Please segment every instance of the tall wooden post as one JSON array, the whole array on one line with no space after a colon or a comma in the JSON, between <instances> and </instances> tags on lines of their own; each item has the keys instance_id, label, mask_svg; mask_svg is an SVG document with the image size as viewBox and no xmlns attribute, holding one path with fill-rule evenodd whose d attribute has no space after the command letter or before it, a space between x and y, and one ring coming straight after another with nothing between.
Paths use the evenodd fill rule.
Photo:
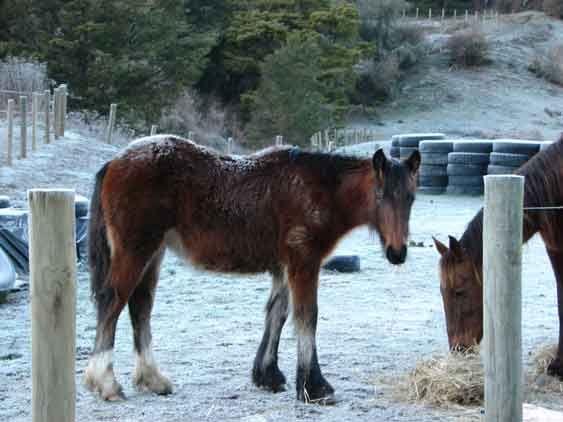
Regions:
<instances>
[{"instance_id":1,"label":"tall wooden post","mask_svg":"<svg viewBox=\"0 0 563 422\"><path fill-rule=\"evenodd\" d=\"M522 422L522 351L521 328L522 292L521 280L522 264L522 241L524 177L515 175L485 176L485 200L483 238L484 312L485 422Z\"/></svg>"},{"instance_id":2,"label":"tall wooden post","mask_svg":"<svg viewBox=\"0 0 563 422\"><path fill-rule=\"evenodd\" d=\"M32 98L32 124L31 143L32 151L36 151L37 145L37 126L38 112L40 101L40 93L34 91Z\"/></svg>"},{"instance_id":3,"label":"tall wooden post","mask_svg":"<svg viewBox=\"0 0 563 422\"><path fill-rule=\"evenodd\" d=\"M15 104L13 99L9 99L7 105L7 118L8 122L7 131L7 139L6 164L11 167L13 163L13 122L14 110Z\"/></svg>"},{"instance_id":4,"label":"tall wooden post","mask_svg":"<svg viewBox=\"0 0 563 422\"><path fill-rule=\"evenodd\" d=\"M194 132L190 131L188 133L188 139L194 142L195 142L195 139Z\"/></svg>"},{"instance_id":5,"label":"tall wooden post","mask_svg":"<svg viewBox=\"0 0 563 422\"><path fill-rule=\"evenodd\" d=\"M417 6L415 14L415 18L418 19L419 17L419 9Z\"/></svg>"},{"instance_id":6,"label":"tall wooden post","mask_svg":"<svg viewBox=\"0 0 563 422\"><path fill-rule=\"evenodd\" d=\"M113 143L112 142L113 130L114 130L116 115L117 104L112 103L110 106L110 112L108 121L108 125L106 137L106 142L109 144Z\"/></svg>"},{"instance_id":7,"label":"tall wooden post","mask_svg":"<svg viewBox=\"0 0 563 422\"><path fill-rule=\"evenodd\" d=\"M232 154L233 150L233 138L231 137L230 136L227 140L227 154Z\"/></svg>"},{"instance_id":8,"label":"tall wooden post","mask_svg":"<svg viewBox=\"0 0 563 422\"><path fill-rule=\"evenodd\" d=\"M432 18L432 10L433 9L429 8L428 17L429 20L433 19Z\"/></svg>"},{"instance_id":9,"label":"tall wooden post","mask_svg":"<svg viewBox=\"0 0 563 422\"><path fill-rule=\"evenodd\" d=\"M27 158L27 96L20 96L20 158Z\"/></svg>"},{"instance_id":10,"label":"tall wooden post","mask_svg":"<svg viewBox=\"0 0 563 422\"><path fill-rule=\"evenodd\" d=\"M157 131L157 125L152 125L151 128L150 132L150 136L152 136L156 135Z\"/></svg>"},{"instance_id":11,"label":"tall wooden post","mask_svg":"<svg viewBox=\"0 0 563 422\"><path fill-rule=\"evenodd\" d=\"M44 94L45 110L45 143L48 144L50 143L50 113L51 95L50 90L45 90Z\"/></svg>"},{"instance_id":12,"label":"tall wooden post","mask_svg":"<svg viewBox=\"0 0 563 422\"><path fill-rule=\"evenodd\" d=\"M53 123L54 139L57 140L60 136L60 127L59 123L60 115L60 98L61 100L60 92L60 88L58 87L54 89L53 100Z\"/></svg>"},{"instance_id":13,"label":"tall wooden post","mask_svg":"<svg viewBox=\"0 0 563 422\"><path fill-rule=\"evenodd\" d=\"M32 363L32 422L74 422L76 394L75 377L76 291L76 258L74 190L29 190L28 195L30 214L29 233L31 305Z\"/></svg>"},{"instance_id":14,"label":"tall wooden post","mask_svg":"<svg viewBox=\"0 0 563 422\"><path fill-rule=\"evenodd\" d=\"M61 97L60 108L61 108L60 115L60 136L64 137L65 135L66 122L67 110L67 101L68 91L67 86L68 85L64 84L60 86L61 94L60 92Z\"/></svg>"}]
</instances>

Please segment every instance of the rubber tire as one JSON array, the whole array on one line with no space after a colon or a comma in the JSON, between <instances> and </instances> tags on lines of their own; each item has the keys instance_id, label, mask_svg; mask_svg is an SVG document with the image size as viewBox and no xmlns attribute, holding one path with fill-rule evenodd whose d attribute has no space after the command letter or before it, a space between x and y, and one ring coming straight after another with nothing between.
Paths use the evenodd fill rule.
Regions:
<instances>
[{"instance_id":1,"label":"rubber tire","mask_svg":"<svg viewBox=\"0 0 563 422\"><path fill-rule=\"evenodd\" d=\"M444 165L444 166L448 164L448 154L446 153L421 153L421 164L424 165Z\"/></svg>"},{"instance_id":2,"label":"rubber tire","mask_svg":"<svg viewBox=\"0 0 563 422\"><path fill-rule=\"evenodd\" d=\"M453 152L482 153L488 153L492 152L493 148L493 141L458 141L454 143Z\"/></svg>"},{"instance_id":3,"label":"rubber tire","mask_svg":"<svg viewBox=\"0 0 563 422\"><path fill-rule=\"evenodd\" d=\"M494 165L504 166L511 167L520 167L528 161L530 157L524 154L499 153L498 153L494 152L490 154L490 163Z\"/></svg>"},{"instance_id":4,"label":"rubber tire","mask_svg":"<svg viewBox=\"0 0 563 422\"><path fill-rule=\"evenodd\" d=\"M488 166L487 170L487 174L494 175L507 175L512 174L519 168L517 167L506 166L494 165L492 164Z\"/></svg>"},{"instance_id":5,"label":"rubber tire","mask_svg":"<svg viewBox=\"0 0 563 422\"><path fill-rule=\"evenodd\" d=\"M550 147L553 143L554 142L543 142L541 143L540 144L540 151L542 151Z\"/></svg>"},{"instance_id":6,"label":"rubber tire","mask_svg":"<svg viewBox=\"0 0 563 422\"><path fill-rule=\"evenodd\" d=\"M421 177L432 176L446 176L448 175L447 171L446 166L440 165L439 166L429 165L422 164L419 169L419 176Z\"/></svg>"},{"instance_id":7,"label":"rubber tire","mask_svg":"<svg viewBox=\"0 0 563 422\"><path fill-rule=\"evenodd\" d=\"M482 195L484 191L484 187L468 186L457 186L451 185L446 188L446 193L452 195L461 195L478 196Z\"/></svg>"},{"instance_id":8,"label":"rubber tire","mask_svg":"<svg viewBox=\"0 0 563 422\"><path fill-rule=\"evenodd\" d=\"M400 158L400 149L401 148L392 146L390 150L390 153L391 157L396 158Z\"/></svg>"},{"instance_id":9,"label":"rubber tire","mask_svg":"<svg viewBox=\"0 0 563 422\"><path fill-rule=\"evenodd\" d=\"M8 196L0 195L0 208L2 209L11 207L10 206L10 199Z\"/></svg>"},{"instance_id":10,"label":"rubber tire","mask_svg":"<svg viewBox=\"0 0 563 422\"><path fill-rule=\"evenodd\" d=\"M447 187L443 186L422 186L417 189L417 193L432 195L437 195L445 193Z\"/></svg>"},{"instance_id":11,"label":"rubber tire","mask_svg":"<svg viewBox=\"0 0 563 422\"><path fill-rule=\"evenodd\" d=\"M421 141L426 140L438 140L445 139L445 135L436 133L430 133L426 134L420 133L422 134L409 134L399 135L399 145L402 147L418 147Z\"/></svg>"},{"instance_id":12,"label":"rubber tire","mask_svg":"<svg viewBox=\"0 0 563 422\"><path fill-rule=\"evenodd\" d=\"M478 176L448 176L449 185L460 186L474 186L476 187L483 186L484 182L482 174Z\"/></svg>"},{"instance_id":13,"label":"rubber tire","mask_svg":"<svg viewBox=\"0 0 563 422\"><path fill-rule=\"evenodd\" d=\"M391 142L391 146L394 147L400 147L399 139L398 135L394 135L392 138Z\"/></svg>"},{"instance_id":14,"label":"rubber tire","mask_svg":"<svg viewBox=\"0 0 563 422\"><path fill-rule=\"evenodd\" d=\"M76 195L75 198L75 217L78 218L88 215L89 207L89 200L85 197L80 195Z\"/></svg>"},{"instance_id":15,"label":"rubber tire","mask_svg":"<svg viewBox=\"0 0 563 422\"><path fill-rule=\"evenodd\" d=\"M403 159L409 158L410 156L413 152L418 150L418 148L402 147L400 147L400 158Z\"/></svg>"},{"instance_id":16,"label":"rubber tire","mask_svg":"<svg viewBox=\"0 0 563 422\"><path fill-rule=\"evenodd\" d=\"M487 174L487 165L478 165L470 164L472 165L454 164L448 164L447 169L447 176L481 176Z\"/></svg>"},{"instance_id":17,"label":"rubber tire","mask_svg":"<svg viewBox=\"0 0 563 422\"><path fill-rule=\"evenodd\" d=\"M322 268L326 270L339 272L344 273L351 273L360 271L360 260L359 256L352 255L350 256L335 256L331 258L325 263L323 264Z\"/></svg>"},{"instance_id":18,"label":"rubber tire","mask_svg":"<svg viewBox=\"0 0 563 422\"><path fill-rule=\"evenodd\" d=\"M419 179L419 186L438 187L444 187L448 185L448 177L446 176L420 176Z\"/></svg>"},{"instance_id":19,"label":"rubber tire","mask_svg":"<svg viewBox=\"0 0 563 422\"><path fill-rule=\"evenodd\" d=\"M540 142L528 141L519 141L515 140L513 141L495 141L493 148L493 152L503 153L520 154L531 156L535 155L539 150L540 146Z\"/></svg>"},{"instance_id":20,"label":"rubber tire","mask_svg":"<svg viewBox=\"0 0 563 422\"><path fill-rule=\"evenodd\" d=\"M453 151L453 147L454 141L438 140L425 140L420 142L419 149L421 153L448 153Z\"/></svg>"},{"instance_id":21,"label":"rubber tire","mask_svg":"<svg viewBox=\"0 0 563 422\"><path fill-rule=\"evenodd\" d=\"M453 152L448 154L448 164L478 164L487 165L489 162L489 153L473 153L457 152Z\"/></svg>"},{"instance_id":22,"label":"rubber tire","mask_svg":"<svg viewBox=\"0 0 563 422\"><path fill-rule=\"evenodd\" d=\"M16 278L16 274L13 266L11 261L6 253L0 247L0 292L5 292L13 288Z\"/></svg>"}]
</instances>

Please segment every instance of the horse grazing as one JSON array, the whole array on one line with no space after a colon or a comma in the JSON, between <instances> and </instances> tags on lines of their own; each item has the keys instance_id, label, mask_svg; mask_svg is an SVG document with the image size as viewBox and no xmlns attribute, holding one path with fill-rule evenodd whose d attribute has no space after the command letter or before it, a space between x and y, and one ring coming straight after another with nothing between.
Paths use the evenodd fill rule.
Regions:
<instances>
[{"instance_id":1,"label":"horse grazing","mask_svg":"<svg viewBox=\"0 0 563 422\"><path fill-rule=\"evenodd\" d=\"M441 255L440 264L441 292L444 306L449 344L451 349L464 349L481 341L483 334L483 298L482 285L483 263L483 210L481 209L473 218L459 241L453 237L449 236L449 248L438 240L434 239L437 249ZM525 210L523 221L523 237L524 243L537 233L541 235L551 262L556 279L559 316L560 323L559 332L559 346L557 356L547 369L550 374L563 377L563 210ZM517 170L516 174L525 176L524 199L524 207L546 207L563 205L563 134L558 141L539 153Z\"/></svg>"},{"instance_id":2,"label":"horse grazing","mask_svg":"<svg viewBox=\"0 0 563 422\"><path fill-rule=\"evenodd\" d=\"M172 392L172 383L160 373L152 354L150 320L161 260L167 246L195 265L206 270L244 274L270 272L273 279L271 293L266 307L265 330L254 361L252 380L256 385L275 392L284 389L285 378L278 366L278 346L282 329L288 315L290 295L298 338L297 397L302 401L333 400L334 390L321 373L318 361L316 343L318 277L321 262L331 251L341 237L355 227L367 224L378 232L389 262L399 265L405 261L409 217L416 187L416 176L420 161L418 151L402 162L388 159L379 149L370 160L304 151L291 147L272 148L244 157L225 156L175 136L161 135L141 139L134 142L98 172L92 201L89 243L92 294L97 306L97 329L94 349L85 373L85 384L107 400L123 399L122 389L114 376L112 360L116 324L123 307L128 303L134 334L134 343L137 360L134 382L139 387L160 394Z\"/></svg>"}]
</instances>

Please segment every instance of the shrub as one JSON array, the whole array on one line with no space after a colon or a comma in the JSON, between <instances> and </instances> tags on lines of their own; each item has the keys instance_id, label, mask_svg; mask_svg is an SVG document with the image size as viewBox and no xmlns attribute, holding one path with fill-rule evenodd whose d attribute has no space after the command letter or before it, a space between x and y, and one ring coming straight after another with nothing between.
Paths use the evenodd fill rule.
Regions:
<instances>
[{"instance_id":1,"label":"shrub","mask_svg":"<svg viewBox=\"0 0 563 422\"><path fill-rule=\"evenodd\" d=\"M528 67L529 70L539 76L544 78L549 81L559 85L563 86L563 44L551 48L544 57L537 56Z\"/></svg>"},{"instance_id":2,"label":"shrub","mask_svg":"<svg viewBox=\"0 0 563 422\"><path fill-rule=\"evenodd\" d=\"M450 52L450 59L451 63L463 66L478 66L488 62L488 51L489 47L488 42L484 35L480 32L474 29L471 30L452 35L448 41L447 46Z\"/></svg>"},{"instance_id":3,"label":"shrub","mask_svg":"<svg viewBox=\"0 0 563 422\"><path fill-rule=\"evenodd\" d=\"M403 11L408 8L409 4L403 0L357 0L356 2L360 17L360 36L367 41L376 41L377 49L388 49L390 41L391 31L397 19Z\"/></svg>"},{"instance_id":4,"label":"shrub","mask_svg":"<svg viewBox=\"0 0 563 422\"><path fill-rule=\"evenodd\" d=\"M24 92L41 91L47 88L47 73L46 64L32 59L20 57L7 57L4 61L0 61L0 90L11 90Z\"/></svg>"}]
</instances>

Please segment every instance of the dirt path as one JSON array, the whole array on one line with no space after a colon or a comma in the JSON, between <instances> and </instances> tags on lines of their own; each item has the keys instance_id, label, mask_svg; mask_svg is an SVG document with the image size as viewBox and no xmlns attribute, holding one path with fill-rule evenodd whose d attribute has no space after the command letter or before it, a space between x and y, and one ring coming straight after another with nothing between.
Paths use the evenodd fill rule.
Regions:
<instances>
[{"instance_id":1,"label":"dirt path","mask_svg":"<svg viewBox=\"0 0 563 422\"><path fill-rule=\"evenodd\" d=\"M395 402L376 380L383 377L391 380L412 368L418 360L446 350L447 346L436 268L438 255L430 245L432 234L444 239L448 233L459 235L467 221L481 205L481 198L430 197L419 195L412 215L412 239L424 242L425 247L410 249L408 262L399 269L391 267L382 256L378 243L363 228L351 233L340 245L337 253L360 254L362 261L362 273L349 275L322 273L320 291L319 354L324 373L336 389L340 400L334 407L305 406L294 401L295 357L296 342L291 325L286 326L280 347L280 366L289 380L289 391L275 395L256 389L250 381L250 368L261 334L263 322L262 310L268 295L269 281L267 276L239 277L202 273L180 264L174 256L168 256L164 264L153 321L155 353L163 371L170 376L176 387L175 393L167 398L134 391L131 381L133 367L132 338L128 315L123 314L118 327L114 367L129 399L122 403L104 403L84 389L80 381L94 337L95 323L93 306L89 299L87 272L81 269L78 282L77 360L77 421L200 421L204 420L287 421L313 420L328 421L406 421L459 420L459 412L449 412ZM8 304L0 305L0 420L28 421L30 417L30 332L28 291L12 295ZM535 239L524 249L524 349L526 353L556 339L556 314L554 278L541 242ZM558 395L537 398L552 408L563 408L562 397Z\"/></svg>"}]
</instances>

